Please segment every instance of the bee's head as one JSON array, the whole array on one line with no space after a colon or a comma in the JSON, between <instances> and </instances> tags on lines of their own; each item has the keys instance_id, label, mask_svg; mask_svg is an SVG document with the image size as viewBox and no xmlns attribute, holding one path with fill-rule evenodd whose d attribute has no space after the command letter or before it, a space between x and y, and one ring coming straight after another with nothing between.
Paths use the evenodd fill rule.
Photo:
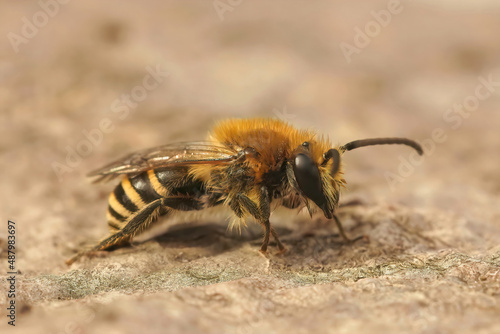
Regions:
<instances>
[{"instance_id":1,"label":"bee's head","mask_svg":"<svg viewBox=\"0 0 500 334\"><path fill-rule=\"evenodd\" d=\"M309 200L315 203L323 212L327 218L332 218L334 209L338 202L340 186L345 182L342 177L341 166L341 154L338 149L333 148L324 153L321 147L314 146L325 146L312 141L309 142L305 141L296 150L289 171L294 188L306 199L306 205L310 210Z\"/></svg>"},{"instance_id":2,"label":"bee's head","mask_svg":"<svg viewBox=\"0 0 500 334\"><path fill-rule=\"evenodd\" d=\"M288 172L294 188L300 192L302 196L316 204L323 212L326 218L332 218L335 208L338 204L340 188L345 182L342 176L341 163L341 155L346 151L361 147L374 145L391 144L401 144L409 146L413 148L421 155L423 152L419 144L411 140L403 138L377 138L354 141L337 148L332 148L322 153L318 150L322 146L315 148L315 142L303 142L295 151L293 160ZM307 207L310 209L307 199L306 201Z\"/></svg>"}]
</instances>

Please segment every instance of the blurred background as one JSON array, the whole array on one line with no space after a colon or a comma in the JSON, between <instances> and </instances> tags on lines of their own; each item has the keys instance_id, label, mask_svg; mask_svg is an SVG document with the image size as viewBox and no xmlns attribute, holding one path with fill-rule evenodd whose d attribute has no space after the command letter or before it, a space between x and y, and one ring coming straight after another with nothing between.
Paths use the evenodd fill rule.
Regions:
<instances>
[{"instance_id":1,"label":"blurred background","mask_svg":"<svg viewBox=\"0 0 500 334\"><path fill-rule=\"evenodd\" d=\"M19 266L27 277L68 272L62 261L83 243L107 233L105 218L106 198L113 185L91 186L85 176L88 172L131 151L172 142L204 139L208 130L218 120L231 117L278 117L300 128L313 128L330 137L333 145L367 137L402 136L418 140L425 145L426 155L418 160L404 147L365 148L345 155L347 187L343 199L359 199L371 205L400 206L445 219L445 223L433 226L456 248L488 252L500 242L499 176L500 118L500 3L494 0L332 1L251 1L245 0L183 1L94 1L43 0L39 1L0 1L0 122L1 216L18 222ZM33 289L29 302L50 301L52 297L39 297ZM6 229L0 229L0 241L5 244ZM498 293L492 301L498 310Z\"/></svg>"}]
</instances>

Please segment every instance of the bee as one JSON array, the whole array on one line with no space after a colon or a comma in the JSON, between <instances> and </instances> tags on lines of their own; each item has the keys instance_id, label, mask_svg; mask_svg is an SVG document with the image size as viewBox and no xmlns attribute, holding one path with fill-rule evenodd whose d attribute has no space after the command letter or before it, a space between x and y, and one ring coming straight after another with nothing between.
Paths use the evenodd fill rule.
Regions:
<instances>
[{"instance_id":1,"label":"bee","mask_svg":"<svg viewBox=\"0 0 500 334\"><path fill-rule=\"evenodd\" d=\"M404 138L378 138L353 141L341 146L333 147L327 137L318 135L315 131L297 129L285 122L275 119L260 119L231 119L219 122L209 134L207 141L175 143L135 152L98 170L91 172L89 176L98 178L94 182L106 182L121 176L121 180L109 197L106 215L111 234L91 248L77 254L66 262L70 264L85 253L113 248L129 243L137 235L145 230L161 215L171 216L181 211L200 210L217 206L228 206L238 220L232 223L241 226L247 217L253 217L262 227L265 234L259 251L266 254L271 235L282 253L285 249L270 221L271 211L278 206L294 209L305 207L311 213L319 209L327 219L335 221L344 240L349 241L335 212L339 202L340 191L346 182L343 177L342 156L347 151L371 145L399 144L406 145L423 154L421 146L414 141Z\"/></svg>"}]
</instances>

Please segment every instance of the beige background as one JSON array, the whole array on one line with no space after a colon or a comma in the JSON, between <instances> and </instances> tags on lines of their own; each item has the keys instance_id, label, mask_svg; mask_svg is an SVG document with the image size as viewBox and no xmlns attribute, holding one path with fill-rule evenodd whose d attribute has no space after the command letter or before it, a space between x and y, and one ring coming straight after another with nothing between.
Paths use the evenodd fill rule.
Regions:
<instances>
[{"instance_id":1,"label":"beige background","mask_svg":"<svg viewBox=\"0 0 500 334\"><path fill-rule=\"evenodd\" d=\"M1 244L5 251L7 218L16 221L18 281L16 333L159 333L284 333L289 332L382 333L491 333L500 331L500 217L499 200L500 94L496 86L460 124L442 119L453 106L471 100L483 79L500 83L500 9L496 1L401 1L401 12L393 16L348 63L339 46L342 42L354 45L355 31L375 24L371 11L388 10L388 1L225 1L74 1L52 8L55 14L15 48L11 43L14 34L21 37L26 21L44 23L41 5L34 1L1 1L0 92ZM92 186L84 174L130 151L180 140L203 139L213 122L226 117L281 117L299 127L315 128L337 144L364 137L402 136L429 141L437 128L446 136L406 178L392 186L386 181L386 173L398 173L401 159L408 159L411 150L402 147L366 148L345 155L347 187L341 201L359 200L363 204L343 208L338 212L350 236L365 235L369 240L346 246L339 237L335 226L321 217L286 211L275 212L272 219L289 251L285 256L259 256L260 228L251 227L241 235L226 232L226 215L190 217L184 225L167 219L136 245L65 267L64 260L85 244L107 234L105 218L106 198L114 184ZM67 147L76 148L85 138L82 132L94 129L107 117L114 128L60 179L53 168L54 162L65 163ZM150 69L159 66L169 76L122 119L113 110L114 101L138 88ZM14 333L5 318L6 290L0 284L1 332ZM0 265L2 282L8 265L3 251ZM231 6L219 14L213 4Z\"/></svg>"}]
</instances>

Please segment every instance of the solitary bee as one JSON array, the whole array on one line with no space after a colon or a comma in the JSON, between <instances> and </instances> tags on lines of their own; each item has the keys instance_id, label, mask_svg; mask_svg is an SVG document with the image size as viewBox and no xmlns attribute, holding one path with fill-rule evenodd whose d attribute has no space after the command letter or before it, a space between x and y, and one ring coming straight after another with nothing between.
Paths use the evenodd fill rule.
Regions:
<instances>
[{"instance_id":1,"label":"solitary bee","mask_svg":"<svg viewBox=\"0 0 500 334\"><path fill-rule=\"evenodd\" d=\"M136 235L144 231L161 215L172 215L179 211L201 210L210 207L222 205L229 206L241 224L246 217L252 217L263 226L264 236L260 251L266 253L271 234L281 252L286 250L269 220L272 209L280 205L289 208L306 207L310 213L319 208L328 219L334 219L343 238L349 241L335 213L339 200L340 188L344 185L341 158L344 152L366 146L388 144L402 144L414 148L419 154L423 153L421 146L412 140L401 138L378 138L353 141L342 146L332 147L328 139L310 130L299 130L284 122L274 119L232 119L217 123L206 141L177 143L136 152L93 172L88 175L97 178L94 182L105 182L120 176L122 180L110 195L106 218L112 234L87 251L77 254L66 262L70 264L86 252L102 250L128 243Z\"/></svg>"}]
</instances>

